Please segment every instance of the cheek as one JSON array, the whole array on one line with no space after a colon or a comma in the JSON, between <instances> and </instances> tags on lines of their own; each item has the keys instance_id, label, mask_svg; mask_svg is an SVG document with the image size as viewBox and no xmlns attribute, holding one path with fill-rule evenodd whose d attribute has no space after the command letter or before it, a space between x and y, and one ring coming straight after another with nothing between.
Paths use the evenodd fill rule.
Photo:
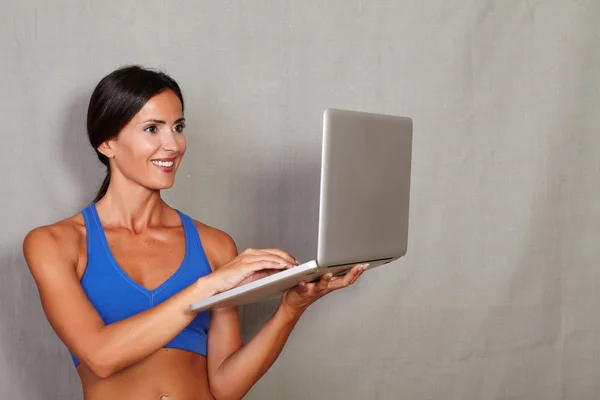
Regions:
<instances>
[{"instance_id":1,"label":"cheek","mask_svg":"<svg viewBox=\"0 0 600 400\"><path fill-rule=\"evenodd\" d=\"M185 153L186 149L186 140L185 136L181 135L182 136L177 136L176 139L178 146L179 150L182 156Z\"/></svg>"},{"instance_id":2,"label":"cheek","mask_svg":"<svg viewBox=\"0 0 600 400\"><path fill-rule=\"evenodd\" d=\"M152 137L142 137L134 142L130 143L129 147L130 155L132 160L141 161L148 161L156 152L160 146L160 142L157 140L152 140Z\"/></svg>"},{"instance_id":3,"label":"cheek","mask_svg":"<svg viewBox=\"0 0 600 400\"><path fill-rule=\"evenodd\" d=\"M120 149L118 157L120 165L129 170L133 169L134 170L146 163L153 157L151 156L157 152L157 141L149 140L152 138L137 137L136 140L128 140L127 142L123 141L123 145Z\"/></svg>"}]
</instances>

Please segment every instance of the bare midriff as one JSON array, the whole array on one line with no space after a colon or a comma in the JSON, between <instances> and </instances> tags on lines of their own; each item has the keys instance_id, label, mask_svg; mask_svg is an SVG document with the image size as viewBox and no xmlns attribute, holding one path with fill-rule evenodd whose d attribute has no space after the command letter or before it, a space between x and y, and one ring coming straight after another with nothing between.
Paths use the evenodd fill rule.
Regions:
<instances>
[{"instance_id":1,"label":"bare midriff","mask_svg":"<svg viewBox=\"0 0 600 400\"><path fill-rule=\"evenodd\" d=\"M214 400L209 388L206 358L202 355L176 349L161 349L150 356L134 365L103 379L97 377L88 368L81 364L76 368L82 382L85 400L129 400L133 399L140 400Z\"/></svg>"}]
</instances>

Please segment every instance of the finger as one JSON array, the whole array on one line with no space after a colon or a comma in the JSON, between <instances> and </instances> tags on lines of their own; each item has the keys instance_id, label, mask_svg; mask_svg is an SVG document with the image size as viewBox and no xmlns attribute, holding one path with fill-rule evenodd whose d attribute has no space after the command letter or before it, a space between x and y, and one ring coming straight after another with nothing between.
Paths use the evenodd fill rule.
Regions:
<instances>
[{"instance_id":1,"label":"finger","mask_svg":"<svg viewBox=\"0 0 600 400\"><path fill-rule=\"evenodd\" d=\"M254 267L261 267L257 269L260 269L272 265L268 263L273 263L278 265L277 269L282 269L287 268L292 266L289 261L276 255L268 253L260 253L262 254L253 255L245 257L244 260L246 263L253 264L260 264Z\"/></svg>"},{"instance_id":2,"label":"finger","mask_svg":"<svg viewBox=\"0 0 600 400\"><path fill-rule=\"evenodd\" d=\"M288 253L282 250L278 249L260 249L248 248L239 255L254 256L266 254L273 255L277 256L283 259L288 263L292 265L300 265L297 259Z\"/></svg>"},{"instance_id":3,"label":"finger","mask_svg":"<svg viewBox=\"0 0 600 400\"><path fill-rule=\"evenodd\" d=\"M264 269L263 269L254 273L254 280L262 279L263 278L269 276L273 274L281 271L280 269L266 268Z\"/></svg>"},{"instance_id":4,"label":"finger","mask_svg":"<svg viewBox=\"0 0 600 400\"><path fill-rule=\"evenodd\" d=\"M364 264L361 264L354 267L353 268L353 275L350 279L349 285L350 284L351 284L357 280L364 270Z\"/></svg>"},{"instance_id":5,"label":"finger","mask_svg":"<svg viewBox=\"0 0 600 400\"><path fill-rule=\"evenodd\" d=\"M239 254L242 255L255 255L259 253L258 250L257 250L253 248L248 248Z\"/></svg>"},{"instance_id":6,"label":"finger","mask_svg":"<svg viewBox=\"0 0 600 400\"><path fill-rule=\"evenodd\" d=\"M266 248L268 249L260 249L260 252L273 254L285 259L290 263L297 265L301 264L300 263L297 259L290 254L280 249L270 248Z\"/></svg>"},{"instance_id":7,"label":"finger","mask_svg":"<svg viewBox=\"0 0 600 400\"><path fill-rule=\"evenodd\" d=\"M337 279L339 280L331 281L328 286L328 291L334 291L344 287L343 280L341 279Z\"/></svg>"},{"instance_id":8,"label":"finger","mask_svg":"<svg viewBox=\"0 0 600 400\"><path fill-rule=\"evenodd\" d=\"M277 262L266 260L258 260L260 261L250 262L242 264L242 268L246 270L251 274L255 276L259 276L264 277L270 275L274 273L283 271L287 268L287 264L283 264L279 262Z\"/></svg>"},{"instance_id":9,"label":"finger","mask_svg":"<svg viewBox=\"0 0 600 400\"><path fill-rule=\"evenodd\" d=\"M351 285L355 283L359 278L362 275L363 271L359 271L354 278L350 281L349 285Z\"/></svg>"},{"instance_id":10,"label":"finger","mask_svg":"<svg viewBox=\"0 0 600 400\"><path fill-rule=\"evenodd\" d=\"M361 269L361 265L355 265L357 266L353 266L351 270L344 276L341 283L342 287L345 287L349 285L357 278L359 273Z\"/></svg>"},{"instance_id":11,"label":"finger","mask_svg":"<svg viewBox=\"0 0 600 400\"><path fill-rule=\"evenodd\" d=\"M354 277L350 283L350 284L354 284L359 277L360 277L369 266L369 264L362 264L358 269L358 274Z\"/></svg>"},{"instance_id":12,"label":"finger","mask_svg":"<svg viewBox=\"0 0 600 400\"><path fill-rule=\"evenodd\" d=\"M315 289L315 293L320 293L326 291L328 287L332 277L332 273L328 273L323 276L320 281L316 284Z\"/></svg>"},{"instance_id":13,"label":"finger","mask_svg":"<svg viewBox=\"0 0 600 400\"><path fill-rule=\"evenodd\" d=\"M352 272L352 268L351 270L346 270L346 273L343 275L334 276L331 280L327 288L331 291L336 290L348 285L350 283L346 283L349 279L348 274L349 276Z\"/></svg>"},{"instance_id":14,"label":"finger","mask_svg":"<svg viewBox=\"0 0 600 400\"><path fill-rule=\"evenodd\" d=\"M298 285L298 290L300 293L304 293L308 291L308 285L306 281L300 281Z\"/></svg>"}]
</instances>

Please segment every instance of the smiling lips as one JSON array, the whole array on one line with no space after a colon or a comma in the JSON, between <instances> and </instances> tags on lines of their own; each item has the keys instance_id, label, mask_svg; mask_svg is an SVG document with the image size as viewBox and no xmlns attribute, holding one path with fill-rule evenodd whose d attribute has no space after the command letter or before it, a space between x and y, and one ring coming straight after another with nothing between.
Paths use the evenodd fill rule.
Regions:
<instances>
[{"instance_id":1,"label":"smiling lips","mask_svg":"<svg viewBox=\"0 0 600 400\"><path fill-rule=\"evenodd\" d=\"M170 172L173 171L174 163L174 159L156 159L150 161L162 171L166 172Z\"/></svg>"}]
</instances>

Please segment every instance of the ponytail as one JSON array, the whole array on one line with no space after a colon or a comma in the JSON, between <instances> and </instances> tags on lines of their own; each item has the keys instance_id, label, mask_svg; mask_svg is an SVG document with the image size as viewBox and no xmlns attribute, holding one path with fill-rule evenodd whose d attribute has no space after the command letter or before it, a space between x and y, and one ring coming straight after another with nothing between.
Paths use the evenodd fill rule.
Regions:
<instances>
[{"instance_id":1,"label":"ponytail","mask_svg":"<svg viewBox=\"0 0 600 400\"><path fill-rule=\"evenodd\" d=\"M107 166L107 173L96 196L94 200L94 203L98 202L106 193L109 185L110 183L111 175L111 171L109 166Z\"/></svg>"}]
</instances>

